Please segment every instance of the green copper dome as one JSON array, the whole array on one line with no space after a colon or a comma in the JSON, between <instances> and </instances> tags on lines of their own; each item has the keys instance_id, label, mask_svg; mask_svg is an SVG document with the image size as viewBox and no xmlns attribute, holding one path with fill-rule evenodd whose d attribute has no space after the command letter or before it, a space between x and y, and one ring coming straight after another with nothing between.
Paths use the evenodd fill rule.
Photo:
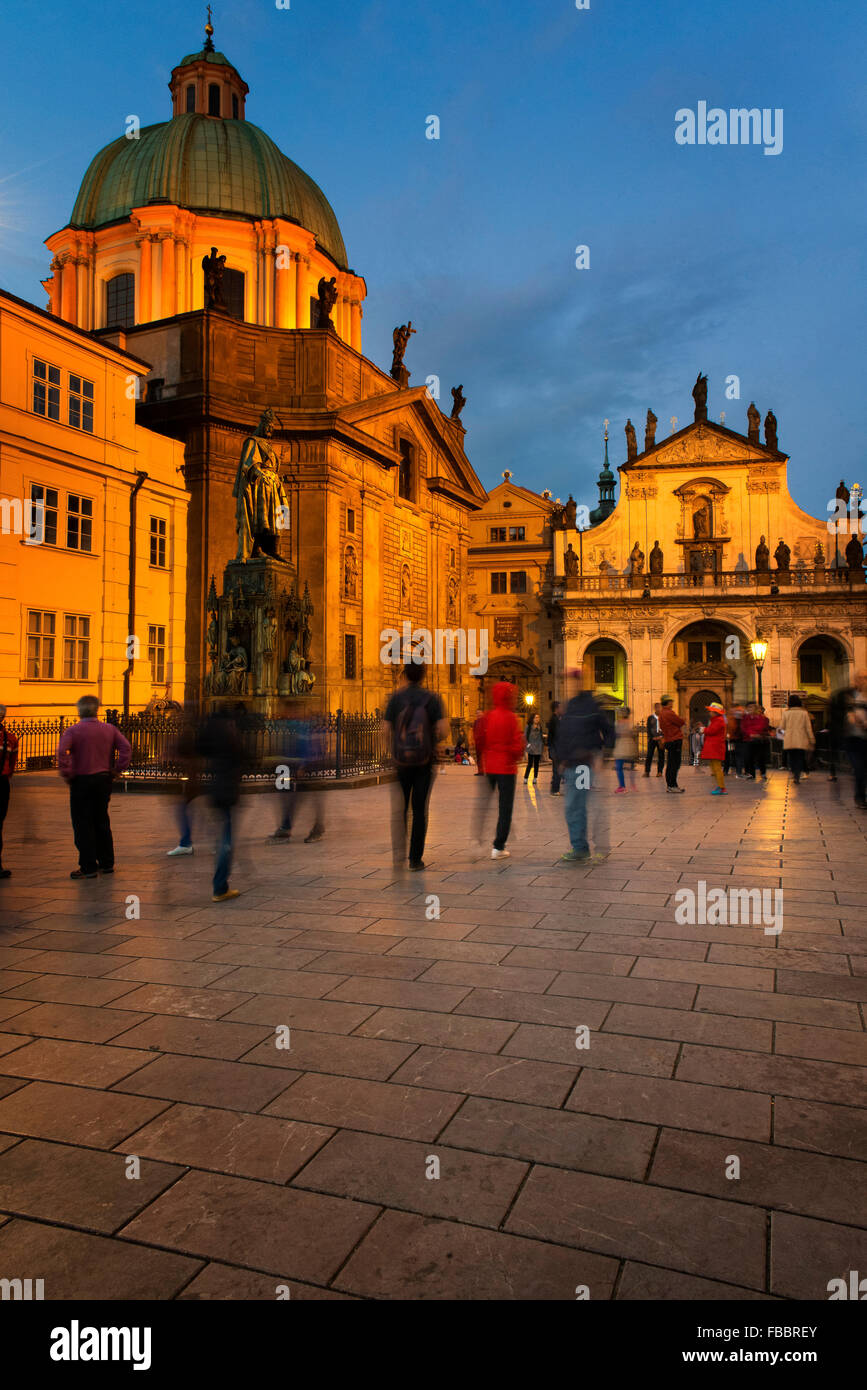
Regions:
<instances>
[{"instance_id":1,"label":"green copper dome","mask_svg":"<svg viewBox=\"0 0 867 1390\"><path fill-rule=\"evenodd\" d=\"M345 246L335 214L320 188L259 128L247 121L189 113L175 116L170 121L142 128L137 139L118 138L95 155L84 177L71 215L71 226L90 230L128 218L133 208L165 202L193 211L255 220L282 217L307 229L340 269L348 269ZM223 55L209 54L210 60L218 61Z\"/></svg>"}]
</instances>

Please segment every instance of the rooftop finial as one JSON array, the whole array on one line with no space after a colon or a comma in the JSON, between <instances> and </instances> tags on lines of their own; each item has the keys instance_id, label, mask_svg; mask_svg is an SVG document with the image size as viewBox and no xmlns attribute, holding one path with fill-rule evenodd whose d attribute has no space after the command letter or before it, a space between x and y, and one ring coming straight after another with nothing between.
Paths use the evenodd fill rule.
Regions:
<instances>
[{"instance_id":1,"label":"rooftop finial","mask_svg":"<svg viewBox=\"0 0 867 1390\"><path fill-rule=\"evenodd\" d=\"M208 3L207 8L208 20L205 27L206 38L203 52L214 52L213 35L214 31L212 21L212 12L211 5Z\"/></svg>"}]
</instances>

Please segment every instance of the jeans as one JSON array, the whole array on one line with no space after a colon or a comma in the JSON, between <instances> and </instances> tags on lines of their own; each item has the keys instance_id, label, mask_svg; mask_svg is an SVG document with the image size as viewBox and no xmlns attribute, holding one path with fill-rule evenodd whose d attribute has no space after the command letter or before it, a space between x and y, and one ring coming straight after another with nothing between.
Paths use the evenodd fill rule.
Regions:
<instances>
[{"instance_id":1,"label":"jeans","mask_svg":"<svg viewBox=\"0 0 867 1390\"><path fill-rule=\"evenodd\" d=\"M498 793L498 816L493 847L498 850L504 849L510 831L514 801L516 778L516 774L488 774L488 781L492 791L496 789Z\"/></svg>"},{"instance_id":2,"label":"jeans","mask_svg":"<svg viewBox=\"0 0 867 1390\"><path fill-rule=\"evenodd\" d=\"M202 790L199 776L189 776L185 783L181 802L177 810L180 832L179 845L183 847L192 847L192 827L189 808L193 800L200 796Z\"/></svg>"},{"instance_id":3,"label":"jeans","mask_svg":"<svg viewBox=\"0 0 867 1390\"><path fill-rule=\"evenodd\" d=\"M7 812L9 802L11 783L11 778L7 775L0 775L0 865L2 865L2 833L3 825Z\"/></svg>"},{"instance_id":4,"label":"jeans","mask_svg":"<svg viewBox=\"0 0 867 1390\"><path fill-rule=\"evenodd\" d=\"M635 764L633 759L623 759L617 758L615 761L615 769L619 787L625 789L624 766L628 763L630 771L630 785L634 788L634 774Z\"/></svg>"},{"instance_id":5,"label":"jeans","mask_svg":"<svg viewBox=\"0 0 867 1390\"><path fill-rule=\"evenodd\" d=\"M787 752L789 763L789 768L791 772L795 783L798 783L806 768L806 750L798 748L790 748Z\"/></svg>"},{"instance_id":6,"label":"jeans","mask_svg":"<svg viewBox=\"0 0 867 1390\"><path fill-rule=\"evenodd\" d=\"M427 805L434 774L433 763L427 763L419 766L397 768L397 789L392 820L392 833L393 855L395 862L403 861L406 848L406 826L408 813L411 805L412 819L409 852L409 863L421 863L423 856L427 825Z\"/></svg>"},{"instance_id":7,"label":"jeans","mask_svg":"<svg viewBox=\"0 0 867 1390\"><path fill-rule=\"evenodd\" d=\"M657 770L660 775L663 771L665 752L663 742L657 742L651 738L648 742L648 746L645 761L645 775L649 777L655 753L657 758Z\"/></svg>"},{"instance_id":8,"label":"jeans","mask_svg":"<svg viewBox=\"0 0 867 1390\"><path fill-rule=\"evenodd\" d=\"M114 850L108 810L112 787L112 773L106 772L74 776L70 782L70 809L75 845L79 855L79 867L83 873L95 873L98 868L106 870L114 868Z\"/></svg>"},{"instance_id":9,"label":"jeans","mask_svg":"<svg viewBox=\"0 0 867 1390\"><path fill-rule=\"evenodd\" d=\"M551 794L556 795L559 791L561 780L562 780L559 765L556 761L552 761Z\"/></svg>"},{"instance_id":10,"label":"jeans","mask_svg":"<svg viewBox=\"0 0 867 1390\"><path fill-rule=\"evenodd\" d=\"M676 787L678 773L681 765L682 755L682 738L668 742L664 745L666 752L666 760L665 769L666 783L668 787Z\"/></svg>"},{"instance_id":11,"label":"jeans","mask_svg":"<svg viewBox=\"0 0 867 1390\"><path fill-rule=\"evenodd\" d=\"M757 770L762 776L766 776L767 764L767 744L764 738L751 739L747 746L747 755L746 770L751 777L755 777Z\"/></svg>"},{"instance_id":12,"label":"jeans","mask_svg":"<svg viewBox=\"0 0 867 1390\"><path fill-rule=\"evenodd\" d=\"M853 769L855 785L855 805L863 805L867 799L867 739L857 738L849 738L846 742L846 750Z\"/></svg>"},{"instance_id":13,"label":"jeans","mask_svg":"<svg viewBox=\"0 0 867 1390\"><path fill-rule=\"evenodd\" d=\"M524 780L528 781L532 770L534 778L538 778L541 755L537 754L528 754L527 759L527 763Z\"/></svg>"},{"instance_id":14,"label":"jeans","mask_svg":"<svg viewBox=\"0 0 867 1390\"><path fill-rule=\"evenodd\" d=\"M215 870L213 880L213 895L221 895L228 891L232 859L232 816L233 808L229 806L217 807L217 813L219 820L219 830Z\"/></svg>"},{"instance_id":15,"label":"jeans","mask_svg":"<svg viewBox=\"0 0 867 1390\"><path fill-rule=\"evenodd\" d=\"M565 816L571 847L574 852L582 855L589 854L589 846L587 834L589 788L576 786L576 775L581 769L575 766L567 766L564 773L565 791Z\"/></svg>"}]
</instances>

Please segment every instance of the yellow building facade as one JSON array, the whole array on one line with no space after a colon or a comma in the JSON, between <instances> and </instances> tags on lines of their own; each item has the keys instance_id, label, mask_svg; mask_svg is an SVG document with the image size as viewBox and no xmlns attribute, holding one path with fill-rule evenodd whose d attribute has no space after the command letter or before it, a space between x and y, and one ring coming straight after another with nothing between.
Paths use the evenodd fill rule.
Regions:
<instances>
[{"instance_id":1,"label":"yellow building facade","mask_svg":"<svg viewBox=\"0 0 867 1390\"><path fill-rule=\"evenodd\" d=\"M95 692L106 708L141 710L156 699L183 697L187 495L182 479L183 446L135 423L136 384L149 369L149 363L0 290L0 700L14 717L68 715L81 693Z\"/></svg>"}]
</instances>

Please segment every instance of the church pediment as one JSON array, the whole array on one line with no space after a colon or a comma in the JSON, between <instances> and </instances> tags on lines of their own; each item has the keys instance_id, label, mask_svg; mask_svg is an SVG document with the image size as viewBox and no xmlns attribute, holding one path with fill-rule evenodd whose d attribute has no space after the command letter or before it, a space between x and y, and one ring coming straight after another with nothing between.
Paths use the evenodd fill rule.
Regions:
<instances>
[{"instance_id":1,"label":"church pediment","mask_svg":"<svg viewBox=\"0 0 867 1390\"><path fill-rule=\"evenodd\" d=\"M714 422L707 421L692 424L623 466L627 471L639 461L643 467L676 466L703 464L742 464L746 462L759 462L767 464L772 460L783 461L786 456L777 450L770 449Z\"/></svg>"}]
</instances>

